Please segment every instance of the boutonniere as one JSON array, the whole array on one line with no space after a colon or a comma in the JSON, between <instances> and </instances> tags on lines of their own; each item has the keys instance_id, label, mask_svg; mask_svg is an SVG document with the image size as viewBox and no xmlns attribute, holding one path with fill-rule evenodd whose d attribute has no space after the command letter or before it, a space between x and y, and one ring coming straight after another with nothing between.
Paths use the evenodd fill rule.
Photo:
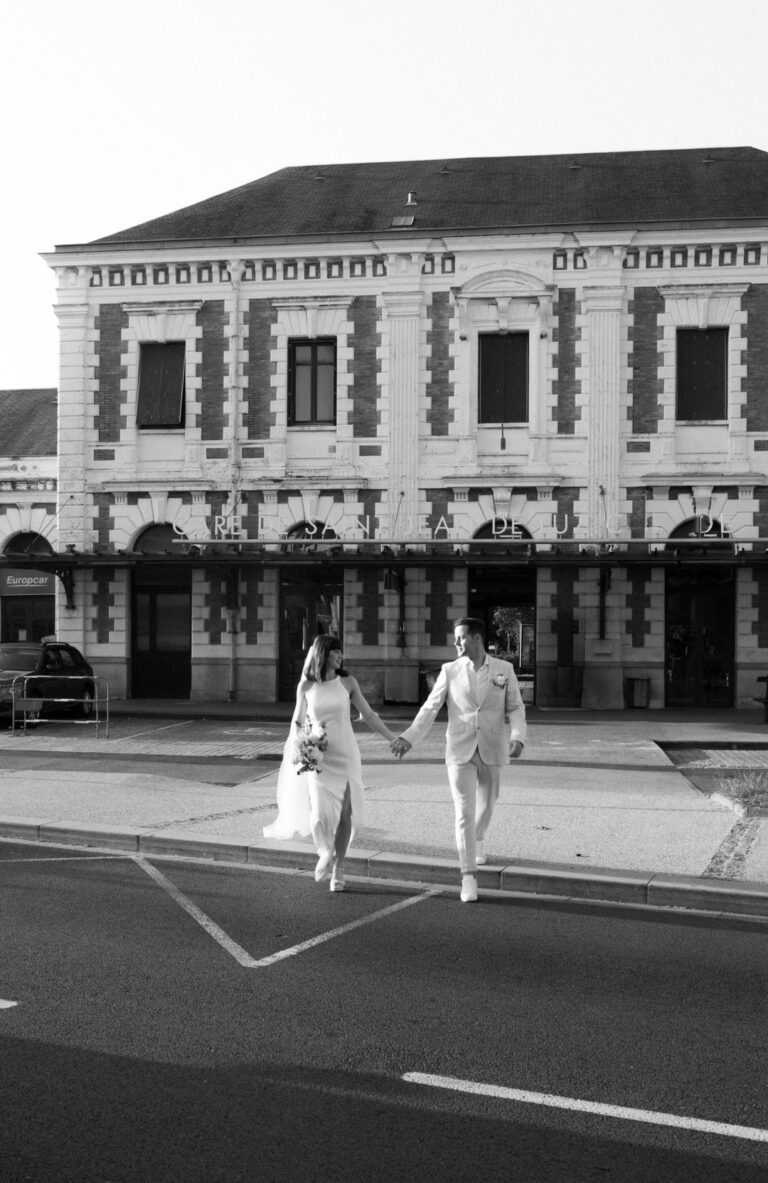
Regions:
<instances>
[{"instance_id":1,"label":"boutonniere","mask_svg":"<svg viewBox=\"0 0 768 1183\"><path fill-rule=\"evenodd\" d=\"M494 685L500 688L505 688L508 682L508 677L500 674L493 676L492 680Z\"/></svg>"}]
</instances>

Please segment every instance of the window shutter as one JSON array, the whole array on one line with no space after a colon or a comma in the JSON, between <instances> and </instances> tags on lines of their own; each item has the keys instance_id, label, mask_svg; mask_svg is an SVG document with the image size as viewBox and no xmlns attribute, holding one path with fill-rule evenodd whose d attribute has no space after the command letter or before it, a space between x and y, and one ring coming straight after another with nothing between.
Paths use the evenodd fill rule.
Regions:
<instances>
[{"instance_id":1,"label":"window shutter","mask_svg":"<svg viewBox=\"0 0 768 1183\"><path fill-rule=\"evenodd\" d=\"M141 345L137 417L137 427L178 427L184 424L185 349L184 342L146 343Z\"/></svg>"}]
</instances>

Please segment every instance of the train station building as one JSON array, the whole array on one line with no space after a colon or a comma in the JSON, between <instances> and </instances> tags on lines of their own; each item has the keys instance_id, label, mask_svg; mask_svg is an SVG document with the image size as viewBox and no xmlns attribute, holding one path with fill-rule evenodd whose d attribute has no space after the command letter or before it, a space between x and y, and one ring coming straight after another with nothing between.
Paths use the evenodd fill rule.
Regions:
<instances>
[{"instance_id":1,"label":"train station building","mask_svg":"<svg viewBox=\"0 0 768 1183\"><path fill-rule=\"evenodd\" d=\"M51 553L35 555L35 569L55 576L56 633L82 650L116 696L271 701L292 699L305 650L318 631L340 636L347 664L372 702L419 702L431 671L452 656L453 620L467 613L485 619L490 645L513 660L529 701L546 708L751 706L768 659L768 154L751 148L292 166L200 203L89 243L61 245L45 257L57 276L60 361L56 526ZM9 531L0 540L4 573L22 566Z\"/></svg>"}]
</instances>

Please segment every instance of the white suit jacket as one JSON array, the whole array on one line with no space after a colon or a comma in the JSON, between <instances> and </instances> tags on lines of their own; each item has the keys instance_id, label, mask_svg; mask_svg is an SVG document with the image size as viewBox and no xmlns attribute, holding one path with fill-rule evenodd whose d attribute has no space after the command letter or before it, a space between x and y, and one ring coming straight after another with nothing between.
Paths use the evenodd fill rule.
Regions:
<instances>
[{"instance_id":1,"label":"white suit jacket","mask_svg":"<svg viewBox=\"0 0 768 1183\"><path fill-rule=\"evenodd\" d=\"M470 663L468 658L463 657L443 665L433 688L411 725L402 735L413 747L427 734L444 702L448 703L448 722L445 759L447 764L464 763L471 759L476 749L484 763L503 766L509 762L509 747L512 740L525 743L526 729L525 708L513 666L509 663L489 655L489 676L486 690L481 702L475 697L469 671Z\"/></svg>"}]
</instances>

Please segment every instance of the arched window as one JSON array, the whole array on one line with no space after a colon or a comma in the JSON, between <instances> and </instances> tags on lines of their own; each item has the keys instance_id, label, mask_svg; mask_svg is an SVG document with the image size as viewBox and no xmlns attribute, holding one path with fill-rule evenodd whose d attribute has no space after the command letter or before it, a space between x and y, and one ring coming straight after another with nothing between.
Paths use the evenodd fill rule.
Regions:
<instances>
[{"instance_id":1,"label":"arched window","mask_svg":"<svg viewBox=\"0 0 768 1183\"><path fill-rule=\"evenodd\" d=\"M286 540L294 544L284 549L293 553L313 552L316 548L316 543L323 541L335 540L338 536L335 530L322 521L316 519L299 523L289 529L286 535ZM305 545L295 545L300 542Z\"/></svg>"},{"instance_id":2,"label":"arched window","mask_svg":"<svg viewBox=\"0 0 768 1183\"><path fill-rule=\"evenodd\" d=\"M490 555L494 553L499 554L503 548L495 544L501 542L514 543L514 550L522 554L528 553L529 548L521 546L520 542L532 540L532 535L526 528L519 525L515 520L497 517L487 522L474 533L473 541L470 545L470 554L474 555L479 554ZM491 546L483 545L486 540L493 541L495 545Z\"/></svg>"},{"instance_id":3,"label":"arched window","mask_svg":"<svg viewBox=\"0 0 768 1183\"><path fill-rule=\"evenodd\" d=\"M715 539L729 539L728 531L723 529L719 520L710 518L707 514L699 514L681 523L670 532L667 548L674 549L675 540L700 540L702 544ZM692 545L678 548L684 553L699 553L699 548ZM733 544L729 546L717 546L718 553L733 553Z\"/></svg>"},{"instance_id":4,"label":"arched window","mask_svg":"<svg viewBox=\"0 0 768 1183\"><path fill-rule=\"evenodd\" d=\"M54 553L51 545L41 534L34 532L23 532L17 534L5 544L4 553L8 555L46 555Z\"/></svg>"},{"instance_id":5,"label":"arched window","mask_svg":"<svg viewBox=\"0 0 768 1183\"><path fill-rule=\"evenodd\" d=\"M169 556L183 553L183 548L178 544L186 537L178 532L168 523L148 526L139 536L133 544L133 550L142 554L163 555Z\"/></svg>"}]
</instances>

